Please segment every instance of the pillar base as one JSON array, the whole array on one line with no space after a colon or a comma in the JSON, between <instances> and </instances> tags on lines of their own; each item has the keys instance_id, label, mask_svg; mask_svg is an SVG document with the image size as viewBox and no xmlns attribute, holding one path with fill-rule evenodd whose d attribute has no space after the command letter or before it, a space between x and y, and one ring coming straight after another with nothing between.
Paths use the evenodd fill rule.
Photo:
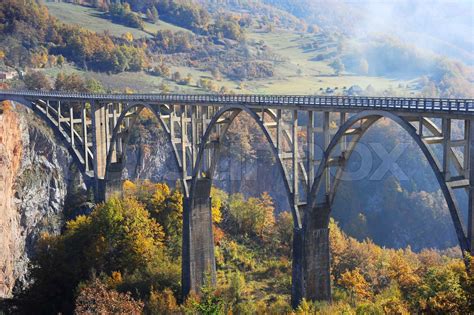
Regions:
<instances>
[{"instance_id":1,"label":"pillar base","mask_svg":"<svg viewBox=\"0 0 474 315\"><path fill-rule=\"evenodd\" d=\"M97 202L101 202L106 201L112 197L118 195L122 196L123 189L122 184L123 186L122 174L124 167L123 163L111 163L108 167L106 177L106 179L96 179L96 198Z\"/></svg>"},{"instance_id":2,"label":"pillar base","mask_svg":"<svg viewBox=\"0 0 474 315\"><path fill-rule=\"evenodd\" d=\"M292 307L295 309L298 307L304 297L304 277L303 270L304 256L303 229L299 228L293 228L293 238L292 261L292 280L291 303Z\"/></svg>"},{"instance_id":3,"label":"pillar base","mask_svg":"<svg viewBox=\"0 0 474 315\"><path fill-rule=\"evenodd\" d=\"M294 233L293 256L293 274L292 297L292 306L297 307L303 298L313 301L331 301L330 261L329 232L329 227L328 229L330 209L329 205L324 205L310 210L306 210L303 229L295 229Z\"/></svg>"},{"instance_id":4,"label":"pillar base","mask_svg":"<svg viewBox=\"0 0 474 315\"><path fill-rule=\"evenodd\" d=\"M216 271L212 225L211 202L210 198L211 180L207 179L198 179L192 198L185 198L184 202L183 217L183 244L182 248L183 252L182 259L182 291L184 298L191 292L199 293L203 285L216 285Z\"/></svg>"}]
</instances>

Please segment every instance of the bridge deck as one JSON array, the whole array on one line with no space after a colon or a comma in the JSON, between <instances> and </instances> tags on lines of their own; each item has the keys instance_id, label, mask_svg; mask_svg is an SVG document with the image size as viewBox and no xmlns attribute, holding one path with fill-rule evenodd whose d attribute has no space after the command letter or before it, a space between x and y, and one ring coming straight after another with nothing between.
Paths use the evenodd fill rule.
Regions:
<instances>
[{"instance_id":1,"label":"bridge deck","mask_svg":"<svg viewBox=\"0 0 474 315\"><path fill-rule=\"evenodd\" d=\"M0 99L6 99L22 97L28 99L37 99L112 102L132 102L188 104L199 106L218 105L225 106L240 105L244 104L250 107L285 108L318 109L354 110L358 111L366 109L380 109L398 111L462 115L474 115L474 99L413 98L387 97L341 96L314 96L292 95L226 95L204 94L96 94L69 92L50 92L19 90L0 90Z\"/></svg>"}]
</instances>

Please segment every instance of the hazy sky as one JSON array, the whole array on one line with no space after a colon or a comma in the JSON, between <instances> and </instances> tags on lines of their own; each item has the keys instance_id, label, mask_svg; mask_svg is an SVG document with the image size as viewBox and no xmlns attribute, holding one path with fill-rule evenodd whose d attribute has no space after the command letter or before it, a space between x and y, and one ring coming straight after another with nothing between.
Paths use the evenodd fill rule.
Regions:
<instances>
[{"instance_id":1,"label":"hazy sky","mask_svg":"<svg viewBox=\"0 0 474 315\"><path fill-rule=\"evenodd\" d=\"M354 25L354 31L363 33L370 32L393 34L418 46L439 53L454 56L472 64L474 60L474 0L395 0L391 1L381 0L372 0L368 1L347 1L347 5L360 8L363 18Z\"/></svg>"}]
</instances>

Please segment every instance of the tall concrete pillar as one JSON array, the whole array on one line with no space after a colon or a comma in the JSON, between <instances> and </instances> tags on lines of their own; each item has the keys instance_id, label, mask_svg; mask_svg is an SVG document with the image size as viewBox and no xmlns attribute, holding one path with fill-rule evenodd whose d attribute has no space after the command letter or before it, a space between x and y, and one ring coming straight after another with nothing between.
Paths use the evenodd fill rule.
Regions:
<instances>
[{"instance_id":1,"label":"tall concrete pillar","mask_svg":"<svg viewBox=\"0 0 474 315\"><path fill-rule=\"evenodd\" d=\"M94 157L95 198L97 202L106 201L106 195L105 191L106 185L105 180L107 153L108 129L108 115L107 106L96 103L91 103L92 110L91 114L92 122L92 136L93 144L92 149Z\"/></svg>"},{"instance_id":2,"label":"tall concrete pillar","mask_svg":"<svg viewBox=\"0 0 474 315\"><path fill-rule=\"evenodd\" d=\"M304 250L303 268L304 286L304 297L308 300L331 301L330 268L329 227L328 229L330 209L328 204L318 207L307 212L305 218L303 228L304 238L303 242Z\"/></svg>"},{"instance_id":3,"label":"tall concrete pillar","mask_svg":"<svg viewBox=\"0 0 474 315\"><path fill-rule=\"evenodd\" d=\"M293 231L292 259L292 282L291 301L292 307L296 309L304 297L304 276L303 272L304 256L304 238L303 229L299 228L294 228Z\"/></svg>"},{"instance_id":4,"label":"tall concrete pillar","mask_svg":"<svg viewBox=\"0 0 474 315\"><path fill-rule=\"evenodd\" d=\"M100 201L105 201L112 197L117 195L121 195L123 182L122 179L122 174L124 167L124 162L117 162L115 163L111 163L108 168L106 175L102 183L100 191L102 200Z\"/></svg>"},{"instance_id":5,"label":"tall concrete pillar","mask_svg":"<svg viewBox=\"0 0 474 315\"><path fill-rule=\"evenodd\" d=\"M297 307L303 298L314 301L331 301L330 266L329 230L328 226L329 222L330 208L327 204L316 208L311 211L306 211L302 229L295 228L293 236L292 288L292 294L291 301L293 308Z\"/></svg>"},{"instance_id":6,"label":"tall concrete pillar","mask_svg":"<svg viewBox=\"0 0 474 315\"><path fill-rule=\"evenodd\" d=\"M191 292L199 292L201 287L206 283L207 277L214 286L216 282L216 272L213 235L210 192L211 188L211 180L207 179L198 179L195 189L192 193L192 197L184 199L183 224L183 241L182 248L183 252L182 259L182 284L183 296L187 295Z\"/></svg>"}]
</instances>

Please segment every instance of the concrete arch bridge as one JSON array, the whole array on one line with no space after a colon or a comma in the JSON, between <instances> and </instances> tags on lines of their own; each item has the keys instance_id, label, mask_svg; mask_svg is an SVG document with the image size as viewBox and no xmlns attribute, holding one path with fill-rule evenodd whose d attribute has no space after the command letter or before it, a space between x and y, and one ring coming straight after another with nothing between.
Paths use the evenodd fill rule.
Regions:
<instances>
[{"instance_id":1,"label":"concrete arch bridge","mask_svg":"<svg viewBox=\"0 0 474 315\"><path fill-rule=\"evenodd\" d=\"M182 281L184 294L199 290L209 272L215 282L215 263L212 230L210 192L214 172L218 163L223 139L234 119L242 112L249 114L261 129L270 146L283 179L291 208L294 224L292 287L292 302L295 306L303 298L314 300L331 300L330 276L329 233L328 227L331 208L338 185L343 177L346 164L364 133L381 118L390 119L406 131L421 150L432 169L446 200L461 249L474 254L474 99L438 99L416 98L257 95L192 95L170 94L86 94L82 93L0 90L0 100L9 100L30 107L45 120L68 146L81 170L93 187L97 198L102 200L121 187L121 176L125 163L126 146L139 114L144 108L148 108L157 118L166 135L178 167L184 195ZM463 190L468 196L468 222L463 224L455 194L456 190ZM463 126L462 135L453 136L452 127L455 122ZM435 145L442 147L441 154L434 154ZM322 143L318 148L316 139Z\"/></svg>"}]
</instances>

